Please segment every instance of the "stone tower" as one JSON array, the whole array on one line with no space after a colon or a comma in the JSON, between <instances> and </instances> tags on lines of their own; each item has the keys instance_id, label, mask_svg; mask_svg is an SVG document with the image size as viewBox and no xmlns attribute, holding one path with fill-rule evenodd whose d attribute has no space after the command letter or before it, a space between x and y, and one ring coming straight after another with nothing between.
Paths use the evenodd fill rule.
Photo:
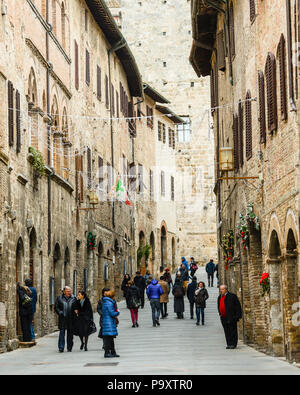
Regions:
<instances>
[{"instance_id":1,"label":"stone tower","mask_svg":"<svg viewBox=\"0 0 300 395\"><path fill-rule=\"evenodd\" d=\"M209 109L210 95L209 78L198 78L189 62L189 53L192 40L190 10L191 4L190 0L111 0L107 2L135 57L144 81L148 83L166 97L171 103L169 107L184 119L188 123L178 127L176 201L177 205L177 239L178 254L189 258L193 256L199 263L204 264L208 259L217 257L216 228L216 207L214 190L214 142Z\"/></svg>"}]
</instances>

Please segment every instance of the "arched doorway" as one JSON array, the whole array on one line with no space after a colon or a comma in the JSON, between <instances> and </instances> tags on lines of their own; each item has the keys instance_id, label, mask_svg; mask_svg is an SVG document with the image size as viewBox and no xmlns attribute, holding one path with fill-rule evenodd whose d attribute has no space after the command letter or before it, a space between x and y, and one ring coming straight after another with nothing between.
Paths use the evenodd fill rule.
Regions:
<instances>
[{"instance_id":1,"label":"arched doorway","mask_svg":"<svg viewBox=\"0 0 300 395\"><path fill-rule=\"evenodd\" d=\"M283 264L282 277L284 306L284 313L285 343L284 345L286 358L291 362L300 362L300 330L299 325L295 325L293 321L293 317L295 313L299 308L299 301L298 278L298 259L296 238L292 229L289 229L288 232L286 244L286 252L284 256Z\"/></svg>"},{"instance_id":2,"label":"arched doorway","mask_svg":"<svg viewBox=\"0 0 300 395\"><path fill-rule=\"evenodd\" d=\"M166 228L163 226L162 225L161 232L161 261L160 272L163 272L165 267L167 266L167 235Z\"/></svg>"},{"instance_id":3,"label":"arched doorway","mask_svg":"<svg viewBox=\"0 0 300 395\"><path fill-rule=\"evenodd\" d=\"M139 236L139 245L137 253L137 270L141 272L142 275L145 275L146 269L145 261L145 257L143 255L143 250L145 246L145 235L143 231L140 231Z\"/></svg>"},{"instance_id":4,"label":"arched doorway","mask_svg":"<svg viewBox=\"0 0 300 395\"><path fill-rule=\"evenodd\" d=\"M97 295L98 301L102 295L101 294L102 288L104 288L104 248L102 243L100 240L98 247L98 268L97 287Z\"/></svg>"},{"instance_id":5,"label":"arched doorway","mask_svg":"<svg viewBox=\"0 0 300 395\"><path fill-rule=\"evenodd\" d=\"M24 279L24 247L22 238L19 238L17 243L16 252L16 285L18 282L22 285L23 285ZM19 315L19 301L17 291L16 292L16 337L18 337L21 339L22 335L21 326Z\"/></svg>"},{"instance_id":6,"label":"arched doorway","mask_svg":"<svg viewBox=\"0 0 300 395\"><path fill-rule=\"evenodd\" d=\"M70 254L68 246L65 251L64 262L64 270L63 277L65 286L67 286L71 287L71 276L70 259ZM73 290L72 290L73 292L75 291Z\"/></svg>"},{"instance_id":7,"label":"arched doorway","mask_svg":"<svg viewBox=\"0 0 300 395\"><path fill-rule=\"evenodd\" d=\"M61 255L61 251L58 242L55 246L53 257L53 268L54 288L54 293L55 299L61 294L62 290L62 273L63 267L62 269Z\"/></svg>"},{"instance_id":8,"label":"arched doorway","mask_svg":"<svg viewBox=\"0 0 300 395\"><path fill-rule=\"evenodd\" d=\"M151 232L150 239L150 246L151 246L149 262L149 270L153 275L155 264L155 239L154 232Z\"/></svg>"},{"instance_id":9,"label":"arched doorway","mask_svg":"<svg viewBox=\"0 0 300 395\"><path fill-rule=\"evenodd\" d=\"M273 303L270 303L270 320L273 352L277 356L283 357L285 353L284 352L284 329L282 301L282 269L280 257L281 257L281 251L279 239L276 230L273 230L271 234L269 248L269 258L268 262L270 263L270 299Z\"/></svg>"}]
</instances>

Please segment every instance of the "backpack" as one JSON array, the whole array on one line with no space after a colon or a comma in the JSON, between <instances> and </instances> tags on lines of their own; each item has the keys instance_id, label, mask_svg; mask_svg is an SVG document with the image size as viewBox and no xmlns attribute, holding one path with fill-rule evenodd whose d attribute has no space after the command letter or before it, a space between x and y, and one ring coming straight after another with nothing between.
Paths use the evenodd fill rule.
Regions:
<instances>
[{"instance_id":1,"label":"backpack","mask_svg":"<svg viewBox=\"0 0 300 395\"><path fill-rule=\"evenodd\" d=\"M198 267L196 263L192 263L191 266L191 268L195 271L199 270L198 269Z\"/></svg>"},{"instance_id":2,"label":"backpack","mask_svg":"<svg viewBox=\"0 0 300 395\"><path fill-rule=\"evenodd\" d=\"M174 297L179 298L179 297L183 297L184 295L184 293L181 286L176 286L174 290Z\"/></svg>"}]
</instances>

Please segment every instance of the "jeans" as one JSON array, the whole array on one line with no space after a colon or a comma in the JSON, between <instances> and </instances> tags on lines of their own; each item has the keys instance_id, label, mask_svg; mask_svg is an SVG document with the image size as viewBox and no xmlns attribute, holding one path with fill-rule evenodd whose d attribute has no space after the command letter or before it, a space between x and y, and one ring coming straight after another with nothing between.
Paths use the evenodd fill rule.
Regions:
<instances>
[{"instance_id":1,"label":"jeans","mask_svg":"<svg viewBox=\"0 0 300 395\"><path fill-rule=\"evenodd\" d=\"M194 310L195 302L190 302L190 315L192 319L194 316Z\"/></svg>"},{"instance_id":2,"label":"jeans","mask_svg":"<svg viewBox=\"0 0 300 395\"><path fill-rule=\"evenodd\" d=\"M59 350L64 350L65 344L65 333L67 330L67 350L70 351L72 350L73 346L73 330L71 329L61 329L59 335L58 346Z\"/></svg>"},{"instance_id":3,"label":"jeans","mask_svg":"<svg viewBox=\"0 0 300 395\"><path fill-rule=\"evenodd\" d=\"M197 323L200 323L200 312L201 314L201 319L203 325L204 323L204 308L198 307L196 307Z\"/></svg>"},{"instance_id":4,"label":"jeans","mask_svg":"<svg viewBox=\"0 0 300 395\"><path fill-rule=\"evenodd\" d=\"M167 303L160 303L161 313L162 317L166 317L167 313Z\"/></svg>"},{"instance_id":5,"label":"jeans","mask_svg":"<svg viewBox=\"0 0 300 395\"><path fill-rule=\"evenodd\" d=\"M207 276L208 274L208 286L212 286L213 288L214 274L215 273L209 274L208 272Z\"/></svg>"},{"instance_id":6,"label":"jeans","mask_svg":"<svg viewBox=\"0 0 300 395\"><path fill-rule=\"evenodd\" d=\"M33 318L32 316L31 326L30 324L31 336L32 340L36 339L35 338L34 327L33 322Z\"/></svg>"},{"instance_id":7,"label":"jeans","mask_svg":"<svg viewBox=\"0 0 300 395\"><path fill-rule=\"evenodd\" d=\"M134 308L136 309L130 309L131 316L132 322L134 325L138 320L138 308Z\"/></svg>"},{"instance_id":8,"label":"jeans","mask_svg":"<svg viewBox=\"0 0 300 395\"><path fill-rule=\"evenodd\" d=\"M160 299L151 299L150 302L151 307L152 311L152 316L153 324L155 324L158 319L159 321L160 315Z\"/></svg>"}]
</instances>

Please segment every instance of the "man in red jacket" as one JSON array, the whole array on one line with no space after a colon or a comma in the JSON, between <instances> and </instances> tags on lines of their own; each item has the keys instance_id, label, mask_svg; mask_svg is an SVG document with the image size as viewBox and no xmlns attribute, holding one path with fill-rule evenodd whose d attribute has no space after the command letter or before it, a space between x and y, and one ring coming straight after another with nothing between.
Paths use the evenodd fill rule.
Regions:
<instances>
[{"instance_id":1,"label":"man in red jacket","mask_svg":"<svg viewBox=\"0 0 300 395\"><path fill-rule=\"evenodd\" d=\"M242 309L238 298L235 294L228 292L228 287L225 285L220 285L220 294L218 298L218 309L220 316L221 322L224 329L227 345L226 349L235 349L237 345L238 341L238 334L237 323L242 317Z\"/></svg>"}]
</instances>

